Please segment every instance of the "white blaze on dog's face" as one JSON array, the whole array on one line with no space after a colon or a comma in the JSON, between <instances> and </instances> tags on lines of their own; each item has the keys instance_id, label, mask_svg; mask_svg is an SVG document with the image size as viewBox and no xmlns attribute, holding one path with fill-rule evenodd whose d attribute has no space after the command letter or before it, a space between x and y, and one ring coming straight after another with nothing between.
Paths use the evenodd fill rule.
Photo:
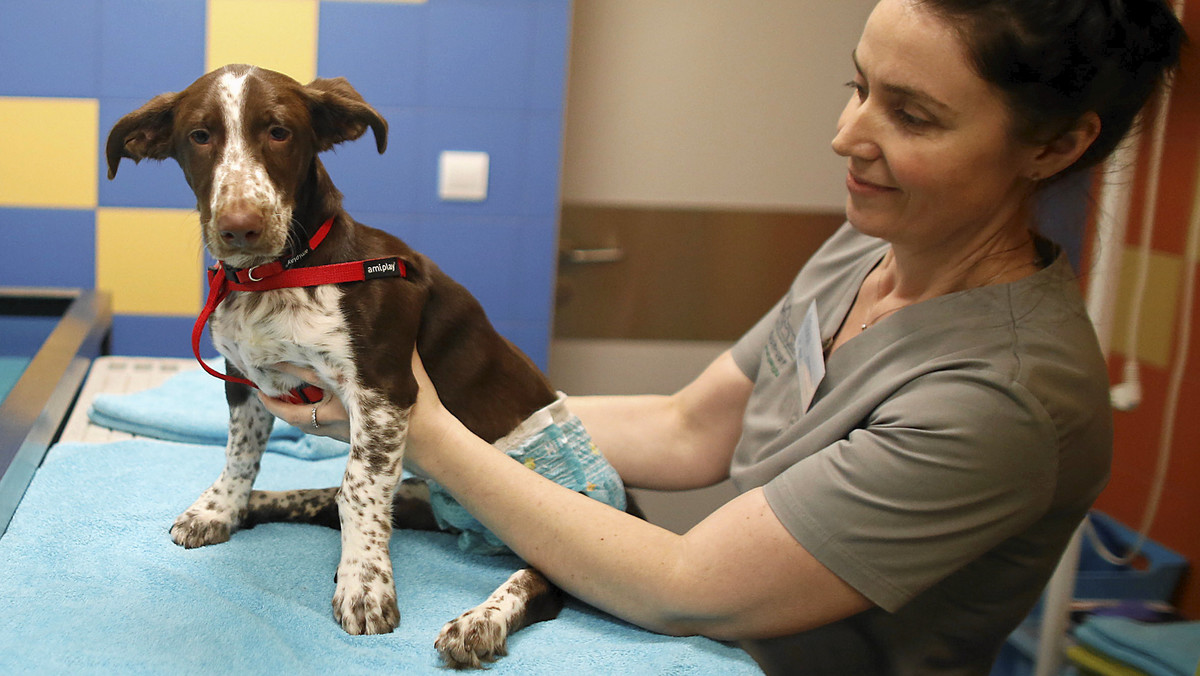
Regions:
<instances>
[{"instance_id":1,"label":"white blaze on dog's face","mask_svg":"<svg viewBox=\"0 0 1200 676\"><path fill-rule=\"evenodd\" d=\"M292 209L267 172L264 155L276 150L273 146L288 142L292 132L280 124L272 122L266 144L260 143L245 114L249 74L230 72L219 77L217 85L225 134L216 165L213 170L213 184L209 200L210 217L205 224L204 234L206 245L217 257L237 265L235 259L246 258L242 265L252 262L256 255L278 256L286 243ZM197 136L211 144L213 137L206 129L190 133L192 143L199 143Z\"/></svg>"},{"instance_id":2,"label":"white blaze on dog's face","mask_svg":"<svg viewBox=\"0 0 1200 676\"><path fill-rule=\"evenodd\" d=\"M292 131L311 128L307 104L296 82L266 77L267 71L229 69L218 73L196 105L183 105L175 131L187 135L181 163L193 166L192 176L212 177L194 185L202 218L204 243L214 257L236 267L246 267L282 256L287 243L294 206L293 200L314 152L314 141Z\"/></svg>"}]
</instances>

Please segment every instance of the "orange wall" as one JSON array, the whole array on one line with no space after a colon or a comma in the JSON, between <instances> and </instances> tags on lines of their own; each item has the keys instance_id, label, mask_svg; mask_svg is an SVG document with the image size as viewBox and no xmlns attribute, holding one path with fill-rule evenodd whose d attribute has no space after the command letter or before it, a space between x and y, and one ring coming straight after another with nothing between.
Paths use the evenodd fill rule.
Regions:
<instances>
[{"instance_id":1,"label":"orange wall","mask_svg":"<svg viewBox=\"0 0 1200 676\"><path fill-rule=\"evenodd\" d=\"M1189 363L1183 382L1167 481L1158 514L1149 537L1185 555L1194 567L1174 600L1189 619L1200 619L1200 310L1193 321ZM1182 68L1173 89L1166 147L1158 199L1158 215L1152 249L1169 261L1183 262L1188 223L1199 195L1194 195L1200 154L1200 0L1186 0L1184 22L1193 43L1184 53ZM1143 359L1141 371L1143 402L1135 411L1115 413L1115 451L1112 480L1095 506L1134 528L1140 524L1153 476L1161 433L1170 366L1147 365ZM1145 199L1145 177L1150 133L1144 137L1127 246L1135 247L1139 239L1141 210ZM1174 365L1182 354L1175 336L1174 317L1142 315L1141 335L1156 334L1169 336L1169 364ZM1148 290L1148 295L1168 299L1168 307L1181 314L1182 279L1177 275L1178 284L1161 284ZM1125 356L1115 349L1109 364L1113 382L1118 382ZM1119 314L1115 333L1126 331Z\"/></svg>"}]
</instances>

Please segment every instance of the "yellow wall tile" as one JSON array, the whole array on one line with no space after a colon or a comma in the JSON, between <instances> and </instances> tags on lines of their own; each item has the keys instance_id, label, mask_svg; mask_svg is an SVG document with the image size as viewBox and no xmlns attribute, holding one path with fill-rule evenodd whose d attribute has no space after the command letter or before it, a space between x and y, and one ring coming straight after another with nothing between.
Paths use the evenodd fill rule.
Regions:
<instances>
[{"instance_id":1,"label":"yellow wall tile","mask_svg":"<svg viewBox=\"0 0 1200 676\"><path fill-rule=\"evenodd\" d=\"M1180 255L1151 251L1149 273L1139 325L1136 356L1145 363L1164 368L1168 365L1173 347L1183 262ZM1128 324L1130 320L1140 254L1135 248L1126 248L1123 254L1121 276L1114 322L1112 350L1129 357L1130 344Z\"/></svg>"},{"instance_id":2,"label":"yellow wall tile","mask_svg":"<svg viewBox=\"0 0 1200 676\"><path fill-rule=\"evenodd\" d=\"M196 314L202 306L203 262L198 212L188 210L99 208L97 212L96 229L96 287L112 293L114 313L182 316Z\"/></svg>"},{"instance_id":3,"label":"yellow wall tile","mask_svg":"<svg viewBox=\"0 0 1200 676\"><path fill-rule=\"evenodd\" d=\"M316 76L318 22L318 0L209 0L208 7L207 48L207 71L232 63L245 63L284 73L303 83L311 82Z\"/></svg>"},{"instance_id":4,"label":"yellow wall tile","mask_svg":"<svg viewBox=\"0 0 1200 676\"><path fill-rule=\"evenodd\" d=\"M0 187L0 206L88 208L97 204L97 179L99 159L98 133L99 108L98 101L89 99L39 98L0 98Z\"/></svg>"}]
</instances>

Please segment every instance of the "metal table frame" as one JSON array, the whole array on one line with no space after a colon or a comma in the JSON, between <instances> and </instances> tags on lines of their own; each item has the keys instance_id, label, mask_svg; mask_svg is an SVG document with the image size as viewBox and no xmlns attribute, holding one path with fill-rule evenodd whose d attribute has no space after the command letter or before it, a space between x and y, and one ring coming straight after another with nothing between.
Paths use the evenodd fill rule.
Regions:
<instances>
[{"instance_id":1,"label":"metal table frame","mask_svg":"<svg viewBox=\"0 0 1200 676\"><path fill-rule=\"evenodd\" d=\"M60 317L58 322L32 359L13 388L0 404L0 536L4 533L20 500L50 446L56 441L93 359L109 352L112 322L111 300L107 293L95 290L0 287L0 315Z\"/></svg>"}]
</instances>

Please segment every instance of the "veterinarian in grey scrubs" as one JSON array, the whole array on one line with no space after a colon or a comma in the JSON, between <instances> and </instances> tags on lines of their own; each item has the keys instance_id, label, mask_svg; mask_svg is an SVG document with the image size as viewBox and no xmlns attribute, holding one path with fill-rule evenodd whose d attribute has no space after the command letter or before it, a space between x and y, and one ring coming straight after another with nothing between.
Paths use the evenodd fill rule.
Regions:
<instances>
[{"instance_id":1,"label":"veterinarian in grey scrubs","mask_svg":"<svg viewBox=\"0 0 1200 676\"><path fill-rule=\"evenodd\" d=\"M1163 0L880 0L854 52L854 76L832 148L847 160L847 224L804 266L790 291L768 315L688 386L671 397L571 397L568 401L627 485L660 489L694 489L731 477L743 493L683 536L666 531L545 480L472 435L442 407L422 369L421 393L411 421L407 462L441 484L511 548L571 594L631 622L664 633L742 639L770 673L986 674L1004 639L1032 607L1071 534L1108 478L1112 435L1106 371L1071 268L1057 247L1032 232L1031 205L1044 184L1099 163L1113 150L1156 85L1176 64L1183 31ZM321 408L321 432L346 436L345 412L333 401ZM277 415L306 426L311 408L268 402Z\"/></svg>"}]
</instances>

